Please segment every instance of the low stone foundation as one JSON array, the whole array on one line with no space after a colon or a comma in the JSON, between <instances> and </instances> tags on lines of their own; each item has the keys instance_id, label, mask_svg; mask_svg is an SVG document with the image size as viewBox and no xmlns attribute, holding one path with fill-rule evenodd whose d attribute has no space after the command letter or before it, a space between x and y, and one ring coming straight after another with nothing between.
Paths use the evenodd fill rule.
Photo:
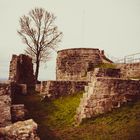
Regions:
<instances>
[{"instance_id":1,"label":"low stone foundation","mask_svg":"<svg viewBox=\"0 0 140 140\"><path fill-rule=\"evenodd\" d=\"M11 96L10 98L11 94L11 88L10 84L0 83L0 127L5 126L11 123L11 114L10 110L11 106Z\"/></svg>"},{"instance_id":2,"label":"low stone foundation","mask_svg":"<svg viewBox=\"0 0 140 140\"><path fill-rule=\"evenodd\" d=\"M86 85L89 83L86 81L43 81L41 84L41 94L50 98L57 98L63 96L70 95L68 94L73 94L80 91L84 91L85 84Z\"/></svg>"},{"instance_id":3,"label":"low stone foundation","mask_svg":"<svg viewBox=\"0 0 140 140\"><path fill-rule=\"evenodd\" d=\"M140 63L132 63L128 64L116 64L117 68L119 68L121 71L121 77L128 78L139 78L140 80Z\"/></svg>"},{"instance_id":4,"label":"low stone foundation","mask_svg":"<svg viewBox=\"0 0 140 140\"><path fill-rule=\"evenodd\" d=\"M129 101L134 101L138 99L140 99L140 80L129 80L114 78L99 78L95 79L85 87L85 92L82 99L81 98L81 102L77 110L76 118L76 122L79 123L85 118L89 118L97 116L97 115L105 113L112 110L113 108L117 108L121 106L123 104Z\"/></svg>"},{"instance_id":5,"label":"low stone foundation","mask_svg":"<svg viewBox=\"0 0 140 140\"><path fill-rule=\"evenodd\" d=\"M120 78L121 74L120 69L112 68L94 68L94 70L93 71L89 71L87 74L87 80L89 81L93 80L90 78L101 77L113 77L111 78L115 77L116 78Z\"/></svg>"}]
</instances>

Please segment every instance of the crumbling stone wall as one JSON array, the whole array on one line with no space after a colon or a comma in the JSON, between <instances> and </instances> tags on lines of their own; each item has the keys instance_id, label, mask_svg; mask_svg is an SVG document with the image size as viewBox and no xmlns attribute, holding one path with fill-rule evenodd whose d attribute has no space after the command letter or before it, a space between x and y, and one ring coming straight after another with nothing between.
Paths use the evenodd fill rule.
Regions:
<instances>
[{"instance_id":1,"label":"crumbling stone wall","mask_svg":"<svg viewBox=\"0 0 140 140\"><path fill-rule=\"evenodd\" d=\"M119 68L121 71L121 77L128 78L139 78L140 80L140 63L132 63L128 64L116 64L117 68Z\"/></svg>"},{"instance_id":2,"label":"crumbling stone wall","mask_svg":"<svg viewBox=\"0 0 140 140\"><path fill-rule=\"evenodd\" d=\"M35 80L33 73L33 65L32 60L29 56L22 54L18 55L20 56L14 55L12 56L12 60L10 61L10 65L9 80L12 82L20 84L25 84L30 85L34 84Z\"/></svg>"},{"instance_id":3,"label":"crumbling stone wall","mask_svg":"<svg viewBox=\"0 0 140 140\"><path fill-rule=\"evenodd\" d=\"M42 94L47 97L52 98L56 98L68 95L73 94L80 91L84 91L84 86L87 85L88 82L86 81L43 81L41 84L41 94Z\"/></svg>"},{"instance_id":4,"label":"crumbling stone wall","mask_svg":"<svg viewBox=\"0 0 140 140\"><path fill-rule=\"evenodd\" d=\"M109 63L110 63L109 59L108 59L104 56L104 52L99 50L100 49L77 48L73 48L75 49L69 49L58 51L57 60L56 75L56 79L59 80L86 80L87 71L89 71L95 67L97 65L105 61Z\"/></svg>"},{"instance_id":5,"label":"crumbling stone wall","mask_svg":"<svg viewBox=\"0 0 140 140\"><path fill-rule=\"evenodd\" d=\"M11 89L10 84L0 83L0 127L5 126L11 123L11 110L10 112L11 104L11 96L10 98L11 94Z\"/></svg>"},{"instance_id":6,"label":"crumbling stone wall","mask_svg":"<svg viewBox=\"0 0 140 140\"><path fill-rule=\"evenodd\" d=\"M112 68L96 68L92 71L89 71L87 74L87 80L90 81L95 78L98 77L111 77L114 78L112 77L119 78L121 77L121 73L120 69Z\"/></svg>"},{"instance_id":7,"label":"crumbling stone wall","mask_svg":"<svg viewBox=\"0 0 140 140\"><path fill-rule=\"evenodd\" d=\"M140 80L128 80L116 78L100 78L98 77L90 82L85 88L85 92L82 99L80 104L77 110L76 118L76 122L79 123L85 118L89 118L94 117L100 114L105 113L112 110L113 108L117 108L121 106L123 104L129 101L134 101L138 99L140 99Z\"/></svg>"}]
</instances>

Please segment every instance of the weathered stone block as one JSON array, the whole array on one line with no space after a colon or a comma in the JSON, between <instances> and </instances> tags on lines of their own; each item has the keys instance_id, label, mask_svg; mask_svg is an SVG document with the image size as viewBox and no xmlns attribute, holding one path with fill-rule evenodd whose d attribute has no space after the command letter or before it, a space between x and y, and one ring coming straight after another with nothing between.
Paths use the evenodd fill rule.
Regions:
<instances>
[{"instance_id":1,"label":"weathered stone block","mask_svg":"<svg viewBox=\"0 0 140 140\"><path fill-rule=\"evenodd\" d=\"M37 125L31 118L30 120L22 121L17 122L11 125L1 128L0 129L0 140L40 140L38 136L37 135Z\"/></svg>"}]
</instances>

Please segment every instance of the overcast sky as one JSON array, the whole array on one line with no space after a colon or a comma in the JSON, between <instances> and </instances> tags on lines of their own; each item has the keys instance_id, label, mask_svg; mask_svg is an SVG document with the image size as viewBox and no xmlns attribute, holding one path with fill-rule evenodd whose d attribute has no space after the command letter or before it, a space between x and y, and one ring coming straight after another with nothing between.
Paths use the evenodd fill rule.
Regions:
<instances>
[{"instance_id":1,"label":"overcast sky","mask_svg":"<svg viewBox=\"0 0 140 140\"><path fill-rule=\"evenodd\" d=\"M59 46L59 50L69 48L83 47L94 48L98 48L105 51L105 53L115 57L119 58L132 53L140 52L140 0L0 0L0 77L3 78L8 77L9 66L9 62L11 58L12 54L18 54L23 53L26 47L21 41L17 34L17 30L19 27L19 18L23 15L28 13L32 9L36 7L41 7L45 9L50 12L54 13L57 18L56 23L58 27L64 34L62 42ZM55 64L56 54L54 53L51 61L41 67L40 74L40 79L55 79Z\"/></svg>"}]
</instances>

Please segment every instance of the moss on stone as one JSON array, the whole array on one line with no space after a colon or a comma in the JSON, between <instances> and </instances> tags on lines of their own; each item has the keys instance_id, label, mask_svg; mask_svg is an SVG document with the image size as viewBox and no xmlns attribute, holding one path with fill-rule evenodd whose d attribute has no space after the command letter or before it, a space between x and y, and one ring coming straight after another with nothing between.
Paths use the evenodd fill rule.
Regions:
<instances>
[{"instance_id":1,"label":"moss on stone","mask_svg":"<svg viewBox=\"0 0 140 140\"><path fill-rule=\"evenodd\" d=\"M102 63L100 64L99 64L95 67L98 68L112 68L112 69L116 68L116 65L112 63Z\"/></svg>"}]
</instances>

